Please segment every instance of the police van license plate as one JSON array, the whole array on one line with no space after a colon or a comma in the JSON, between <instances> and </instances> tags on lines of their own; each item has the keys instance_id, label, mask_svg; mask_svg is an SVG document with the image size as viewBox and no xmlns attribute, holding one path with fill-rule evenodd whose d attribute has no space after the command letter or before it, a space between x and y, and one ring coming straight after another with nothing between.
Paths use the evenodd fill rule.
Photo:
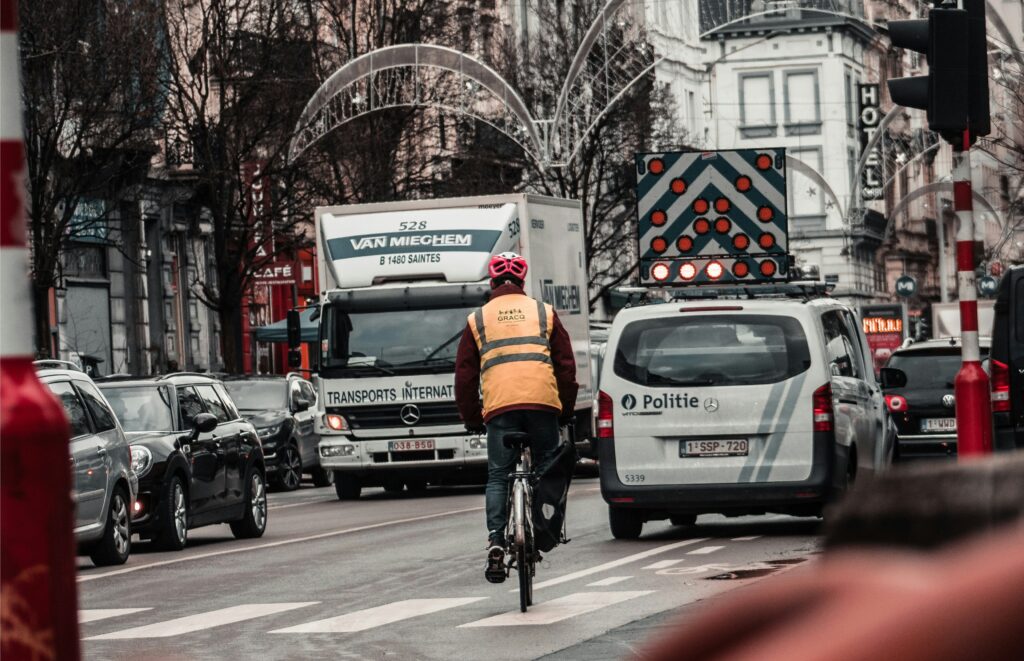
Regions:
<instances>
[{"instance_id":1,"label":"police van license plate","mask_svg":"<svg viewBox=\"0 0 1024 661\"><path fill-rule=\"evenodd\" d=\"M432 439L416 439L412 440L389 441L388 448L389 452L417 451L430 450L435 450L435 441Z\"/></svg>"},{"instance_id":2,"label":"police van license plate","mask_svg":"<svg viewBox=\"0 0 1024 661\"><path fill-rule=\"evenodd\" d=\"M679 457L712 457L747 456L749 452L749 439L727 439L725 440L702 440L680 441Z\"/></svg>"},{"instance_id":3,"label":"police van license plate","mask_svg":"<svg viewBox=\"0 0 1024 661\"><path fill-rule=\"evenodd\" d=\"M921 421L921 430L924 432L956 432L956 418L926 418Z\"/></svg>"}]
</instances>

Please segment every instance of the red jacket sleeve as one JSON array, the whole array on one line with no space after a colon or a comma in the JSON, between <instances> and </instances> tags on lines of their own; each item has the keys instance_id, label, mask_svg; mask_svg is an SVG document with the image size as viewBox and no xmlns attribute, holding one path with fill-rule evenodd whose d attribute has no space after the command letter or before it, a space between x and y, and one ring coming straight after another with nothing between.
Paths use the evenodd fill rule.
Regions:
<instances>
[{"instance_id":1,"label":"red jacket sleeve","mask_svg":"<svg viewBox=\"0 0 1024 661\"><path fill-rule=\"evenodd\" d=\"M575 409L579 386L576 380L576 366L572 344L569 336L556 313L553 314L553 325L550 342L552 362L561 402L563 418L569 417Z\"/></svg>"},{"instance_id":2,"label":"red jacket sleeve","mask_svg":"<svg viewBox=\"0 0 1024 661\"><path fill-rule=\"evenodd\" d=\"M480 356L476 341L467 322L467 324L458 347L456 359L455 374L455 394L456 402L460 416L467 426L474 427L483 425L483 413L480 398Z\"/></svg>"}]
</instances>

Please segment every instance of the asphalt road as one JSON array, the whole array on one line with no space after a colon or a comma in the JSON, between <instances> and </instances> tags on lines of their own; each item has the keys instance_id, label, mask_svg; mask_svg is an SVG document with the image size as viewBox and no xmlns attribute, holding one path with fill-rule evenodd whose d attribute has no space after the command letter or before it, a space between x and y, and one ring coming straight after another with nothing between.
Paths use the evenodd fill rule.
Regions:
<instances>
[{"instance_id":1,"label":"asphalt road","mask_svg":"<svg viewBox=\"0 0 1024 661\"><path fill-rule=\"evenodd\" d=\"M537 571L533 609L520 614L514 579L497 586L483 580L485 533L482 488L434 489L419 497L367 489L361 501L340 503L331 489L304 488L288 494L271 494L268 532L259 540L234 541L226 525L191 531L189 546L180 553L155 552L138 542L128 563L118 568L94 568L87 558L79 558L79 607L85 659L444 659L579 659L622 658L664 629L699 612L702 601L810 559L818 549L816 520L775 516L732 519L701 517L695 527L677 528L663 522L648 523L640 541L612 540L596 479L575 481L570 499L568 530L572 542L549 553Z\"/></svg>"}]
</instances>

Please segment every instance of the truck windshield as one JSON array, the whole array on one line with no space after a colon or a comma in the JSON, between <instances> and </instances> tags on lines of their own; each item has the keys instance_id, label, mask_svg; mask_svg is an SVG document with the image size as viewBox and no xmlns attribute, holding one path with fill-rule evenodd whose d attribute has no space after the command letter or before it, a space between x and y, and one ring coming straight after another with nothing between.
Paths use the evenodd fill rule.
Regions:
<instances>
[{"instance_id":1,"label":"truck windshield","mask_svg":"<svg viewBox=\"0 0 1024 661\"><path fill-rule=\"evenodd\" d=\"M378 312L347 312L326 305L321 323L321 368L325 374L352 377L368 377L386 375L453 371L457 348L472 307L459 307L418 310L405 310Z\"/></svg>"}]
</instances>

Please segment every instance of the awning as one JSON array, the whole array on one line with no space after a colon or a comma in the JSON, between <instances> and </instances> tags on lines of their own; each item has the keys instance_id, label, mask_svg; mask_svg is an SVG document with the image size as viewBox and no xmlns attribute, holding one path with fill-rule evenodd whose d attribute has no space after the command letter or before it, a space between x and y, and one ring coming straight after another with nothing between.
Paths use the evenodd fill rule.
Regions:
<instances>
[{"instance_id":1,"label":"awning","mask_svg":"<svg viewBox=\"0 0 1024 661\"><path fill-rule=\"evenodd\" d=\"M287 319L283 319L274 323L255 329L255 337L258 342L287 342ZM301 342L316 342L318 338L318 323L311 318L317 310L316 306L300 311Z\"/></svg>"}]
</instances>

